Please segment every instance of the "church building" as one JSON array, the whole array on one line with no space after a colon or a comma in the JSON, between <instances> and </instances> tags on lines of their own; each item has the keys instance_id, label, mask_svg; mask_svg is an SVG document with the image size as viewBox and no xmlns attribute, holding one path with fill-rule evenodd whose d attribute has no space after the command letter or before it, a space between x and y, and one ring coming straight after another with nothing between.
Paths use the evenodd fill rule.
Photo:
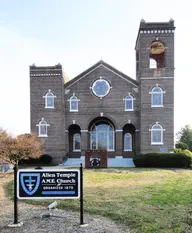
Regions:
<instances>
[{"instance_id":1,"label":"church building","mask_svg":"<svg viewBox=\"0 0 192 233\"><path fill-rule=\"evenodd\" d=\"M64 72L60 64L53 66L30 66L30 101L31 123L31 132L37 132L38 136L44 138L45 153L53 156L53 164L72 163L75 161L84 161L87 153L91 151L106 151L108 160L108 166L133 166L133 158L136 154L152 152L169 152L173 151L174 141L174 31L175 29L174 22L171 18L169 22L147 22L141 20L136 41L135 49L136 57L136 77L132 78L118 70L112 65L101 60L74 78L68 81Z\"/></svg>"}]
</instances>

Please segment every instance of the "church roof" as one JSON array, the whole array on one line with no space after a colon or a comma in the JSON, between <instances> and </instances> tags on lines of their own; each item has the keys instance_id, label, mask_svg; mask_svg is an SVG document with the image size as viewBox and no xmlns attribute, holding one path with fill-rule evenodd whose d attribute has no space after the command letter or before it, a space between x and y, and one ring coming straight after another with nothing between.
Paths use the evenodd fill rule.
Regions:
<instances>
[{"instance_id":1,"label":"church roof","mask_svg":"<svg viewBox=\"0 0 192 233\"><path fill-rule=\"evenodd\" d=\"M69 81L65 84L66 87L71 86L71 85L79 80L100 66L102 66L115 73L122 78L127 80L127 81L131 83L135 86L138 86L137 81L133 79L120 71L107 63L102 60L100 60L100 61L96 63L92 66L81 73Z\"/></svg>"}]
</instances>

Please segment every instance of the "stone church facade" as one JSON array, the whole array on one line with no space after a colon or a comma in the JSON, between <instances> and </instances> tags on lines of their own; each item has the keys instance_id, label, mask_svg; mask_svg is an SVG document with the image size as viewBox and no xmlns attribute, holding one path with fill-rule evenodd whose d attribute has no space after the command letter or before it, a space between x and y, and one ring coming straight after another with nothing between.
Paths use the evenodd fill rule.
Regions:
<instances>
[{"instance_id":1,"label":"stone church facade","mask_svg":"<svg viewBox=\"0 0 192 233\"><path fill-rule=\"evenodd\" d=\"M67 82L65 75L60 64L53 66L30 66L30 99L31 121L31 132L37 132L39 137L43 137L45 142L45 153L53 156L53 162L56 164L62 163L66 157L71 159L80 158L86 155L86 152L90 150L107 150L109 158L124 161L127 159L131 160L135 154L150 152L165 152L173 150L174 140L174 39L174 22L172 19L168 22L149 23L141 20L135 46L136 56L136 79L133 79L102 60L98 62L74 78Z\"/></svg>"}]
</instances>

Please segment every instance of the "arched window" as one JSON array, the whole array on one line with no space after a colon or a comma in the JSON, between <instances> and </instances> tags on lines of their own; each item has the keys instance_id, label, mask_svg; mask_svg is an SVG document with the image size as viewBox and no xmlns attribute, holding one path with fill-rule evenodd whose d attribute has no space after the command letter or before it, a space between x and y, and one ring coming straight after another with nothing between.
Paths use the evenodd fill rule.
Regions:
<instances>
[{"instance_id":1,"label":"arched window","mask_svg":"<svg viewBox=\"0 0 192 233\"><path fill-rule=\"evenodd\" d=\"M162 89L161 87L154 87L150 93L151 95L151 106L154 107L163 107L163 94L165 93Z\"/></svg>"},{"instance_id":2,"label":"arched window","mask_svg":"<svg viewBox=\"0 0 192 233\"><path fill-rule=\"evenodd\" d=\"M50 89L49 89L45 96L42 97L45 98L45 108L54 108L54 98L56 97Z\"/></svg>"},{"instance_id":3,"label":"arched window","mask_svg":"<svg viewBox=\"0 0 192 233\"><path fill-rule=\"evenodd\" d=\"M126 96L124 100L125 100L125 111L133 111L134 109L134 104L133 100L134 100L133 96L129 94L129 95Z\"/></svg>"},{"instance_id":4,"label":"arched window","mask_svg":"<svg viewBox=\"0 0 192 233\"><path fill-rule=\"evenodd\" d=\"M130 133L126 133L124 136L124 151L132 151L132 135Z\"/></svg>"},{"instance_id":5,"label":"arched window","mask_svg":"<svg viewBox=\"0 0 192 233\"><path fill-rule=\"evenodd\" d=\"M99 121L93 125L91 129L91 133L90 148L93 150L101 150L114 151L114 129L112 125L107 122L103 121Z\"/></svg>"},{"instance_id":6,"label":"arched window","mask_svg":"<svg viewBox=\"0 0 192 233\"><path fill-rule=\"evenodd\" d=\"M157 121L151 128L150 130L151 132L151 144L155 145L162 144L163 144L163 133L164 129L163 128Z\"/></svg>"},{"instance_id":7,"label":"arched window","mask_svg":"<svg viewBox=\"0 0 192 233\"><path fill-rule=\"evenodd\" d=\"M76 150L76 152L81 150L81 138L79 133L77 133L73 135L73 151L75 152Z\"/></svg>"},{"instance_id":8,"label":"arched window","mask_svg":"<svg viewBox=\"0 0 192 233\"><path fill-rule=\"evenodd\" d=\"M71 112L75 112L78 111L78 103L79 99L74 95L70 98L70 110Z\"/></svg>"},{"instance_id":9,"label":"arched window","mask_svg":"<svg viewBox=\"0 0 192 233\"><path fill-rule=\"evenodd\" d=\"M47 127L50 126L44 119L43 117L39 123L38 125L37 123L38 129L38 137L47 137L48 136Z\"/></svg>"}]
</instances>

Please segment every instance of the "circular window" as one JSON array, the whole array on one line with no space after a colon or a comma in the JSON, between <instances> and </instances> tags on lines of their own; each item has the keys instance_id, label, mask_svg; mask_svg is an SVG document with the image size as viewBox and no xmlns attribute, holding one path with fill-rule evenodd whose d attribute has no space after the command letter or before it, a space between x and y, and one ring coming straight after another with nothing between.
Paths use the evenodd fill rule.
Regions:
<instances>
[{"instance_id":1,"label":"circular window","mask_svg":"<svg viewBox=\"0 0 192 233\"><path fill-rule=\"evenodd\" d=\"M93 93L98 97L103 98L101 97L105 97L108 94L110 90L110 86L108 82L107 81L103 79L98 79L100 80L97 80L93 83L92 88Z\"/></svg>"}]
</instances>

